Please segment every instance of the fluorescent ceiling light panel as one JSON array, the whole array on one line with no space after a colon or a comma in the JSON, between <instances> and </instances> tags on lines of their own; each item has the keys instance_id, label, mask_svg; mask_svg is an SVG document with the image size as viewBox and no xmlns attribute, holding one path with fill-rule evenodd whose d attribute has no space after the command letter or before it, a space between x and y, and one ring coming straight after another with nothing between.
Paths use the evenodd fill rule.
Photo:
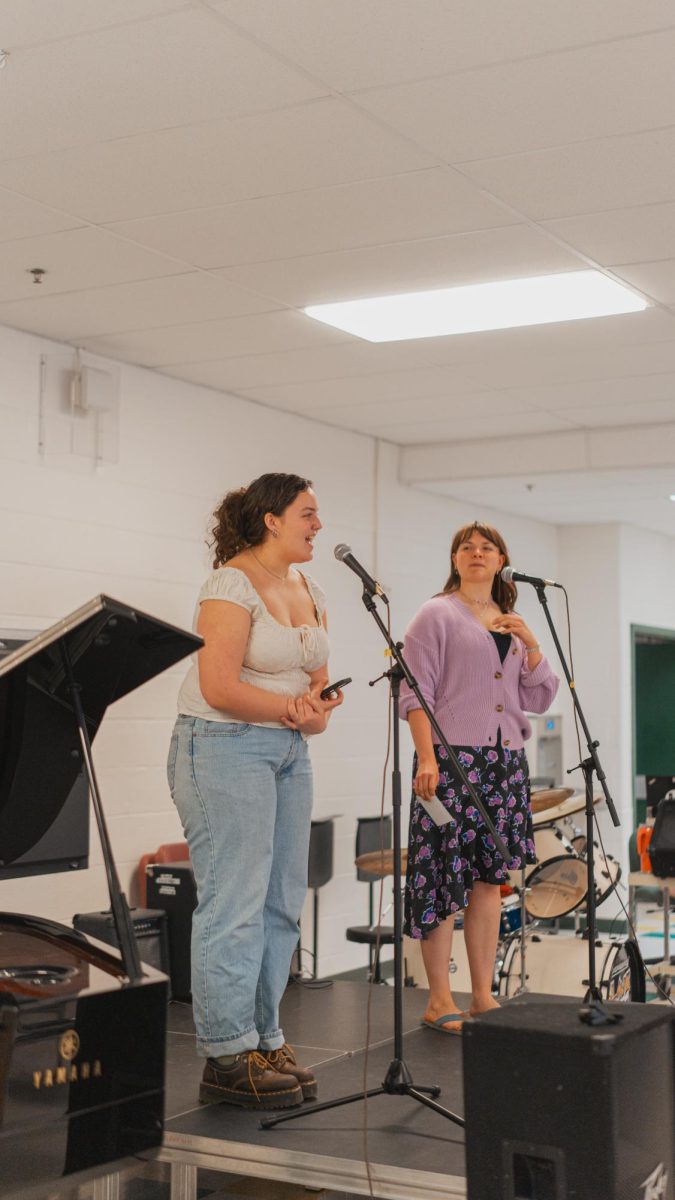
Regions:
<instances>
[{"instance_id":1,"label":"fluorescent ceiling light panel","mask_svg":"<svg viewBox=\"0 0 675 1200\"><path fill-rule=\"evenodd\" d=\"M639 311L648 307L648 302L632 290L598 271L587 270L429 291L400 294L306 307L304 311L308 316L371 342L380 342L451 335L496 329L542 324Z\"/></svg>"}]
</instances>

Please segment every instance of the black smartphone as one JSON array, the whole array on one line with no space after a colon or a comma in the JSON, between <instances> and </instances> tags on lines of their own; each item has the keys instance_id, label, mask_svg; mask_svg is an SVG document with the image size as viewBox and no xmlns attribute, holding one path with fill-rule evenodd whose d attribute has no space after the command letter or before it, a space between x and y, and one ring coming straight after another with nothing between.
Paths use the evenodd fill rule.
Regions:
<instances>
[{"instance_id":1,"label":"black smartphone","mask_svg":"<svg viewBox=\"0 0 675 1200\"><path fill-rule=\"evenodd\" d=\"M352 682L352 677L348 677L328 685L320 692L320 699L324 700L334 699L337 691L342 689Z\"/></svg>"}]
</instances>

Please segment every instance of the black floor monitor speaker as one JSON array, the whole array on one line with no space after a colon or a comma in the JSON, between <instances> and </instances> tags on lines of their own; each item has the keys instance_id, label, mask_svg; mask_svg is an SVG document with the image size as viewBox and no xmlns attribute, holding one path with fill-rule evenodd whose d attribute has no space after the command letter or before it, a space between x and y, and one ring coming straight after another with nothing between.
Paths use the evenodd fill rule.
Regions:
<instances>
[{"instance_id":1,"label":"black floor monitor speaker","mask_svg":"<svg viewBox=\"0 0 675 1200\"><path fill-rule=\"evenodd\" d=\"M463 1044L468 1200L657 1200L675 1200L675 1013L668 1007L639 1004L611 1004L606 1007L621 1018L616 1024L590 1026L579 1021L580 1002L525 996L464 1026Z\"/></svg>"},{"instance_id":2,"label":"black floor monitor speaker","mask_svg":"<svg viewBox=\"0 0 675 1200\"><path fill-rule=\"evenodd\" d=\"M187 861L165 864L149 864L146 870L148 903L165 911L167 916L170 960L171 992L174 999L189 1000L191 996L191 971L190 960L192 913L197 903L197 898L192 865Z\"/></svg>"},{"instance_id":3,"label":"black floor monitor speaker","mask_svg":"<svg viewBox=\"0 0 675 1200\"><path fill-rule=\"evenodd\" d=\"M170 962L166 914L162 910L133 908L130 911L134 933L138 946L140 959L168 975L170 974ZM103 942L118 947L118 941L112 913L108 911L74 914L72 922L74 928Z\"/></svg>"}]
</instances>

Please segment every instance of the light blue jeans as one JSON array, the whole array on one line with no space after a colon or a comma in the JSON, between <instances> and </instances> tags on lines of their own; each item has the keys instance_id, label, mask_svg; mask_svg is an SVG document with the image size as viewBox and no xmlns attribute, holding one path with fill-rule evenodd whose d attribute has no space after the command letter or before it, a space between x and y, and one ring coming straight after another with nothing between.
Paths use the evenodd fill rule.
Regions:
<instances>
[{"instance_id":1,"label":"light blue jeans","mask_svg":"<svg viewBox=\"0 0 675 1200\"><path fill-rule=\"evenodd\" d=\"M312 801L312 774L307 743L296 731L238 723L224 723L179 715L171 740L167 769L169 784L189 845L198 897L192 928L192 995L198 1054L209 1058L257 1048L277 1050L286 1040L279 1026L279 1004L288 980L290 962L299 936L299 919L307 887L308 855Z\"/></svg>"}]
</instances>

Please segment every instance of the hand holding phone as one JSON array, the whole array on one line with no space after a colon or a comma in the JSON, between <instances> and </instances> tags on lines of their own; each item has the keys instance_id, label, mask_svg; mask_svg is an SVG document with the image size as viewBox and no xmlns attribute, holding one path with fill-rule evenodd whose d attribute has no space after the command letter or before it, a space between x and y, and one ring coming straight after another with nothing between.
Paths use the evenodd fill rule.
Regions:
<instances>
[{"instance_id":1,"label":"hand holding phone","mask_svg":"<svg viewBox=\"0 0 675 1200\"><path fill-rule=\"evenodd\" d=\"M320 699L324 701L335 699L337 692L345 687L352 682L352 677L347 677L336 682L328 684L320 693Z\"/></svg>"}]
</instances>

